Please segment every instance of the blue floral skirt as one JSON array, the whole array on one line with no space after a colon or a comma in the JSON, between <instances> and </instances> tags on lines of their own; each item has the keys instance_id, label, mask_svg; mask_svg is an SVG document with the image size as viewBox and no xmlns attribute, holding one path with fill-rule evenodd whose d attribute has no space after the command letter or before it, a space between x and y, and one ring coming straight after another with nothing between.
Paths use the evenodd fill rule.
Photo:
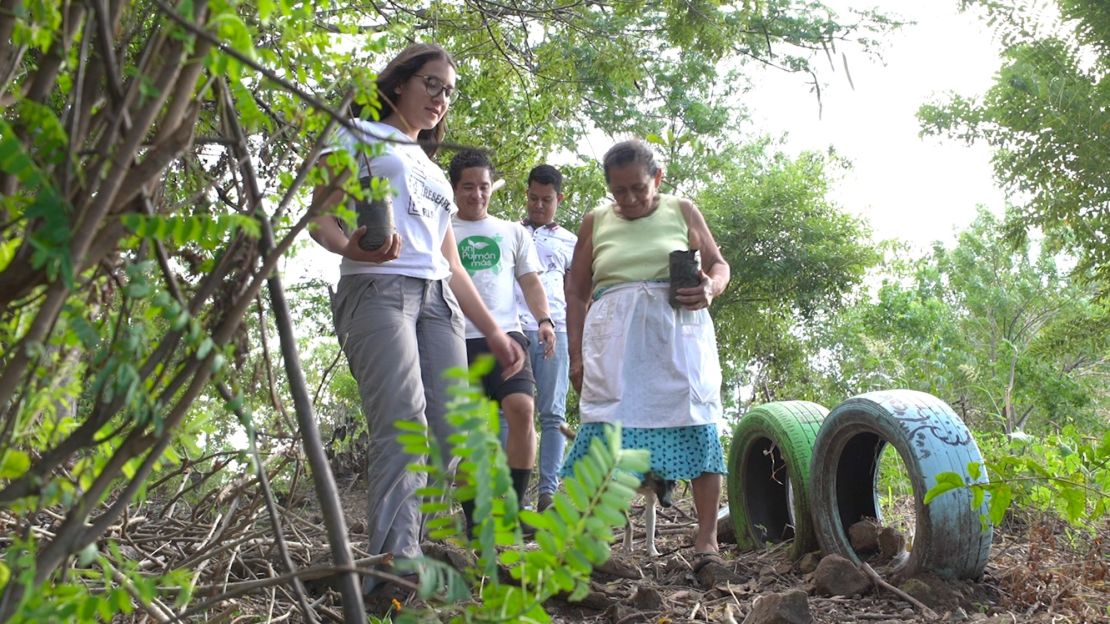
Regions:
<instances>
[{"instance_id":1,"label":"blue floral skirt","mask_svg":"<svg viewBox=\"0 0 1110 624\"><path fill-rule=\"evenodd\" d=\"M649 451L651 471L668 480L691 480L705 473L727 474L723 450L715 423L703 425L661 428L621 428L621 446L625 449L645 449ZM599 437L605 441L605 431L610 425L603 423L588 423L580 426L576 438L564 463L561 475L567 477L573 475L573 466L576 461L587 454L592 440Z\"/></svg>"}]
</instances>

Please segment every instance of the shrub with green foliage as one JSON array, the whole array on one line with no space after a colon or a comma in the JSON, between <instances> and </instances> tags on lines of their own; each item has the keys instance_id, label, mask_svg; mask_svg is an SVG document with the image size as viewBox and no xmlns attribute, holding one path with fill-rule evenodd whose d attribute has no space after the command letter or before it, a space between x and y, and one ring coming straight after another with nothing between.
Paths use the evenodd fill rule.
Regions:
<instances>
[{"instance_id":1,"label":"shrub with green foliage","mask_svg":"<svg viewBox=\"0 0 1110 624\"><path fill-rule=\"evenodd\" d=\"M398 423L405 452L428 456L429 464L411 464L409 470L429 473L429 486L418 492L425 497L423 512L434 516L429 522L429 538L460 540L477 549L478 566L461 572L428 557L412 562L421 580L420 595L434 604L440 621L465 622L550 621L543 607L546 600L565 591L573 601L587 595L591 569L609 558L613 529L625 525L625 516L640 480L631 472L646 472L649 464L646 450L621 450L619 429L611 430L607 445L595 439L588 455L579 460L551 507L542 513L519 509L498 434L499 420L497 405L482 394L479 380L491 367L491 359L477 364L470 372L452 371L449 375L469 384L458 384L447 419L459 430L451 439L454 455L462 458L455 475L451 474L424 426L407 422ZM475 535L472 541L463 536L462 524L450 511L453 501L474 501ZM536 549L522 549L522 521L535 528ZM427 615L419 610L404 610L397 621L414 622ZM513 583L503 582L498 573L499 566L506 568Z\"/></svg>"},{"instance_id":2,"label":"shrub with green foliage","mask_svg":"<svg viewBox=\"0 0 1110 624\"><path fill-rule=\"evenodd\" d=\"M988 460L984 464L969 464L970 480L977 480L985 468L989 481L968 483L955 473L942 473L937 476L937 482L925 495L926 504L939 495L950 490L966 487L972 491L972 508L979 508L985 497L989 496L989 516L982 520L998 526L1012 505L1055 513L1074 526L1092 528L1110 511L1110 428L1092 436L1069 426L1059 432L1039 438L1021 434L984 436L978 440Z\"/></svg>"}]
</instances>

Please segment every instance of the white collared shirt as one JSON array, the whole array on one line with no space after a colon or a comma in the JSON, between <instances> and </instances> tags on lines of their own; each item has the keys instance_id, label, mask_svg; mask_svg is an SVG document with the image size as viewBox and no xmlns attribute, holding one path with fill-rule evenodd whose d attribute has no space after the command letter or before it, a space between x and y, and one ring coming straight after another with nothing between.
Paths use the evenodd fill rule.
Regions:
<instances>
[{"instance_id":1,"label":"white collared shirt","mask_svg":"<svg viewBox=\"0 0 1110 624\"><path fill-rule=\"evenodd\" d=\"M540 273L540 279L547 296L549 311L557 332L566 332L566 301L564 291L564 277L571 267L571 261L577 240L577 235L553 222L543 226L535 226L529 223L522 223L532 236L542 269ZM537 322L530 312L518 285L516 291L517 307L522 327L526 330L538 330Z\"/></svg>"}]
</instances>

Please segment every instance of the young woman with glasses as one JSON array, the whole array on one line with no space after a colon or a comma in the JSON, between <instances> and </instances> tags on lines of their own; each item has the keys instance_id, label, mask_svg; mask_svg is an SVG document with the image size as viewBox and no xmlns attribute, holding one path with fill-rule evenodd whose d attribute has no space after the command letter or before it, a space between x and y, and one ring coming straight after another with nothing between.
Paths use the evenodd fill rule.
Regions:
<instances>
[{"instance_id":1,"label":"young woman with glasses","mask_svg":"<svg viewBox=\"0 0 1110 624\"><path fill-rule=\"evenodd\" d=\"M445 133L445 118L456 93L456 67L450 56L436 44L414 44L401 53L377 76L376 85L381 106L381 121L351 119L352 128L341 128L330 151L348 149L359 164L359 177L371 175L388 180L393 196L392 209L396 232L374 251L359 246L365 227L347 233L331 210L346 198L340 190L331 194L324 205L324 215L315 219L314 240L339 257L341 278L332 305L335 328L361 396L363 411L369 426L369 463L368 532L370 554L391 553L397 559L420 557L421 516L416 491L426 484L426 474L406 470L406 466L421 459L404 453L396 440L395 422L401 420L427 425L447 457L451 428L445 421L449 382L442 374L451 367L467 367L463 313L484 333L496 358L510 376L521 368L524 355L518 344L500 330L479 296L460 260L450 219L457 210L449 181L432 159ZM396 594L396 588L367 579L366 592ZM327 192L322 185L315 190L319 196Z\"/></svg>"}]
</instances>

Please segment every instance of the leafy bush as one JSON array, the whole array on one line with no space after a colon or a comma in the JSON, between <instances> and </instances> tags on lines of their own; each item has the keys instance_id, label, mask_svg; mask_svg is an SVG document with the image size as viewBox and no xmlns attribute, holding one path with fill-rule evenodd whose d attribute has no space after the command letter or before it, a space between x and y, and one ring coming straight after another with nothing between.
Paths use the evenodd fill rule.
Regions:
<instances>
[{"instance_id":1,"label":"leafy bush","mask_svg":"<svg viewBox=\"0 0 1110 624\"><path fill-rule=\"evenodd\" d=\"M879 461L875 487L883 524L887 526L897 527L906 534L912 535L912 528L916 522L913 503L913 487L904 462L893 445L887 444L883 449Z\"/></svg>"},{"instance_id":2,"label":"leafy bush","mask_svg":"<svg viewBox=\"0 0 1110 624\"><path fill-rule=\"evenodd\" d=\"M619 428L610 429L607 445L595 439L587 456L575 463L573 476L564 480L565 492L556 495L553 506L542 513L519 509L498 434L498 408L477 389L481 375L491 367L488 362L474 366L471 372L451 371L450 376L470 384L458 384L447 419L459 430L451 439L454 455L462 459L453 478L424 426L398 422L401 442L408 453L428 456L430 465L412 464L408 470L429 472L429 486L418 493L425 497L423 512L434 516L429 522L430 538L461 541L478 551L478 567L461 572L426 557L412 563L421 580L420 596L436 604L435 612L442 621L463 622L550 621L543 607L545 600L566 591L572 601L586 596L591 569L609 558L613 528L625 525L625 516L640 480L630 473L648 471L647 451L621 449ZM463 527L451 510L453 501L473 501L476 536L472 540L463 536ZM535 528L536 549L522 549L522 521ZM400 614L399 621L420 621L427 613L408 609ZM501 581L499 567L506 568L512 583Z\"/></svg>"},{"instance_id":3,"label":"leafy bush","mask_svg":"<svg viewBox=\"0 0 1110 624\"><path fill-rule=\"evenodd\" d=\"M1110 508L1110 428L1095 435L1084 434L1069 425L1057 433L1037 438L1022 433L981 437L978 441L988 459L985 464L969 464L970 478L974 480L985 470L990 479L983 483L967 483L956 473L941 473L925 498L926 504L946 491L967 486L972 492L972 507L977 508L989 495L989 517L982 520L996 525L1001 523L1007 511L1014 505L1055 513L1077 527L1094 527Z\"/></svg>"},{"instance_id":4,"label":"leafy bush","mask_svg":"<svg viewBox=\"0 0 1110 624\"><path fill-rule=\"evenodd\" d=\"M10 622L16 624L40 622L69 622L84 623L107 622L134 612L137 604L151 615L165 619L173 614L169 607L180 607L188 603L191 596L189 570L175 570L163 576L144 575L140 572L138 562L127 558L116 542L110 541L102 553L93 545L84 549L73 567L66 570L58 582L47 583L37 588L33 588L33 574L24 574L19 578L10 578L7 566L0 561L0 586L11 581L28 587ZM32 540L19 539L5 553L8 558L21 559L20 568L29 569L38 545ZM181 587L175 600L167 604L159 600L160 587Z\"/></svg>"}]
</instances>

